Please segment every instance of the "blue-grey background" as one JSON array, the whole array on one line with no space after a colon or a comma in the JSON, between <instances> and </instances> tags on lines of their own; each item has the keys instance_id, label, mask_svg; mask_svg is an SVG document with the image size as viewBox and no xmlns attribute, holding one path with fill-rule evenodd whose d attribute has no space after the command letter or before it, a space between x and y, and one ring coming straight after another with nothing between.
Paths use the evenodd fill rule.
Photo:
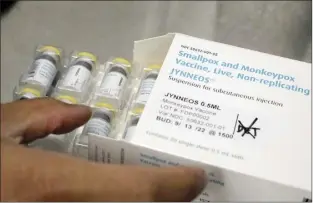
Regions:
<instances>
[{"instance_id":1,"label":"blue-grey background","mask_svg":"<svg viewBox=\"0 0 313 203\"><path fill-rule=\"evenodd\" d=\"M113 55L131 58L133 41L164 34L171 32L179 32L197 37L203 38L263 52L303 61L311 62L311 36L312 24L311 1L246 1L232 2L222 1L218 2L210 1L118 1L22 1L17 4L5 18L1 19L1 102L9 102L12 98L12 91L21 74L31 62L35 46L39 44L50 44L63 47L67 53L75 49L92 51L99 55L103 60Z\"/></svg>"}]
</instances>

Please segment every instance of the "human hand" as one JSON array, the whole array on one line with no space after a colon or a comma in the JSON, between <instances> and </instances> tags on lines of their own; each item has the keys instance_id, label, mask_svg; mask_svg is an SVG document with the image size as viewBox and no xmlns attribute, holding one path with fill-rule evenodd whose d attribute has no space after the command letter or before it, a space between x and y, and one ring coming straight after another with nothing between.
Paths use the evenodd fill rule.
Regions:
<instances>
[{"instance_id":1,"label":"human hand","mask_svg":"<svg viewBox=\"0 0 313 203\"><path fill-rule=\"evenodd\" d=\"M205 176L203 171L199 169L180 167L170 167L164 168L117 165L108 165L90 162L63 154L24 147L17 144L21 142L29 142L52 133L66 133L82 125L89 119L91 112L88 107L67 104L51 99L38 99L34 100L24 100L1 105L1 201L116 201L192 201L203 188L205 183Z\"/></svg>"}]
</instances>

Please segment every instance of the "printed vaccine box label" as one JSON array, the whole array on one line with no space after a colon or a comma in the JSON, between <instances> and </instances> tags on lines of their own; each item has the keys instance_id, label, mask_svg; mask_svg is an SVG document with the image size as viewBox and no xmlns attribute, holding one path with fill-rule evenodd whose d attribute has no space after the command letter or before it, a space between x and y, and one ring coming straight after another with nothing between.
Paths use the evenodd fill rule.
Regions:
<instances>
[{"instance_id":1,"label":"printed vaccine box label","mask_svg":"<svg viewBox=\"0 0 313 203\"><path fill-rule=\"evenodd\" d=\"M221 170L218 168L205 165L201 163L197 162L177 156L174 156L149 149L144 149L139 147L135 147L131 145L123 145L120 151L121 160L123 160L122 164L137 164L157 167L180 166L190 166L202 168L206 171L208 183L202 193L193 202L224 201L253 201L257 200L266 202L271 201L287 201L291 199L302 200L303 197L308 195L308 192L304 192L299 190L295 192L294 188L252 177L226 170ZM262 189L260 193L261 188L266 188L266 191Z\"/></svg>"},{"instance_id":2,"label":"printed vaccine box label","mask_svg":"<svg viewBox=\"0 0 313 203\"><path fill-rule=\"evenodd\" d=\"M211 98L209 93L207 100L200 100L195 94L188 97L178 96L177 94L167 93L161 99L159 106L155 106L154 117L155 126L151 127L147 132L150 136L154 136L167 142L174 143L183 147L189 148L193 148L200 151L207 152L212 155L220 155L226 157L237 159L255 159L257 148L263 147L267 140L267 136L265 135L266 129L262 129L261 126L267 126L267 117L261 114L249 112L248 114L241 110L229 108L227 103L223 102L216 102ZM168 128L163 136L159 135L161 126ZM185 95L182 91L179 95Z\"/></svg>"},{"instance_id":3,"label":"printed vaccine box label","mask_svg":"<svg viewBox=\"0 0 313 203\"><path fill-rule=\"evenodd\" d=\"M176 35L166 57L153 90L131 142L140 145L175 155L254 176L301 188L310 188L311 182L306 179L310 174L310 151L311 147L310 136L310 122L311 118L310 99L311 95L310 82L311 69L309 64L221 44L181 35ZM299 146L295 153L289 150L295 146ZM290 177L290 173L297 174L297 177ZM294 135L299 135L297 140ZM301 156L301 159L294 157Z\"/></svg>"}]
</instances>

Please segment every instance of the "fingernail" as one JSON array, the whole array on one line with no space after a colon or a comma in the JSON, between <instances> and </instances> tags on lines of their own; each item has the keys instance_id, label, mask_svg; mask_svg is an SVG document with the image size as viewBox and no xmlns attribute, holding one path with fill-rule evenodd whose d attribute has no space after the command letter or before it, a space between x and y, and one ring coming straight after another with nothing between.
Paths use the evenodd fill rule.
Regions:
<instances>
[{"instance_id":1,"label":"fingernail","mask_svg":"<svg viewBox=\"0 0 313 203\"><path fill-rule=\"evenodd\" d=\"M21 136L16 136L18 137L13 137L13 140L17 143L19 144L23 142L23 137Z\"/></svg>"}]
</instances>

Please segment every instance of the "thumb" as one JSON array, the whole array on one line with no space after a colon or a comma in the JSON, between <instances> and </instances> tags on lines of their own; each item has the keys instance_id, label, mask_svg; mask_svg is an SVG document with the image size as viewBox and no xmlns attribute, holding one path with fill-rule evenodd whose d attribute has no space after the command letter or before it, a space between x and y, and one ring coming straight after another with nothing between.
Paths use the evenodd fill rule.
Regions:
<instances>
[{"instance_id":1,"label":"thumb","mask_svg":"<svg viewBox=\"0 0 313 203\"><path fill-rule=\"evenodd\" d=\"M9 137L15 139L23 140L23 142L29 142L52 133L60 134L61 133L66 133L82 125L87 122L91 115L91 111L89 107L80 105L71 105L49 98L45 98L43 99L37 99L17 101L5 104L1 104L1 136Z\"/></svg>"}]
</instances>

